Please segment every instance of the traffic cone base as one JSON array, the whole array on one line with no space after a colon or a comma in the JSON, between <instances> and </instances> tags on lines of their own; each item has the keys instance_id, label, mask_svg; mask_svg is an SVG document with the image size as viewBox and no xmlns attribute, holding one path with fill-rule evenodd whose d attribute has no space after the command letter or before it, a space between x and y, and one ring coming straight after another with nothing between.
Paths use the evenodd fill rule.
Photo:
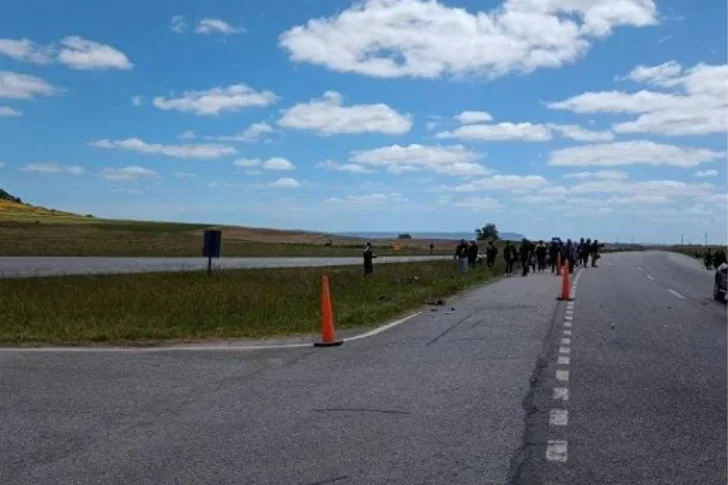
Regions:
<instances>
[{"instance_id":1,"label":"traffic cone base","mask_svg":"<svg viewBox=\"0 0 728 485\"><path fill-rule=\"evenodd\" d=\"M339 346L343 344L343 340L336 340L338 341L326 342L317 342L313 343L314 347L332 347Z\"/></svg>"}]
</instances>

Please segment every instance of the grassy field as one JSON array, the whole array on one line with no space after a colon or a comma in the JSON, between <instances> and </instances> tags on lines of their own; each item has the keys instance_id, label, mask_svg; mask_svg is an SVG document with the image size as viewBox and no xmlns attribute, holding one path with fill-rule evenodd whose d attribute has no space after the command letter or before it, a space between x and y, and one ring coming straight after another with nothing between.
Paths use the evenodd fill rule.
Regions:
<instances>
[{"instance_id":1,"label":"grassy field","mask_svg":"<svg viewBox=\"0 0 728 485\"><path fill-rule=\"evenodd\" d=\"M83 256L172 257L200 256L203 230L211 225L137 221L106 220L72 214L0 200L0 256ZM311 232L238 227L222 227L223 237L223 256L255 257L264 256L360 256L365 240ZM379 255L423 255L429 253L429 241L401 241L401 250L394 252L393 241L372 241ZM455 249L452 241L436 241L435 254L449 254Z\"/></svg>"},{"instance_id":2,"label":"grassy field","mask_svg":"<svg viewBox=\"0 0 728 485\"><path fill-rule=\"evenodd\" d=\"M373 277L365 278L360 267L219 271L210 276L200 272L157 274L10 279L0 280L0 344L55 343L53 344L148 342L167 340L188 340L267 337L319 332L320 279L323 274L329 275L337 330L371 326L421 306L425 300L447 297L472 286L493 279L502 273L501 265L489 270L483 268L463 274L457 272L453 261L438 261L425 263L390 264L378 266Z\"/></svg>"}]
</instances>

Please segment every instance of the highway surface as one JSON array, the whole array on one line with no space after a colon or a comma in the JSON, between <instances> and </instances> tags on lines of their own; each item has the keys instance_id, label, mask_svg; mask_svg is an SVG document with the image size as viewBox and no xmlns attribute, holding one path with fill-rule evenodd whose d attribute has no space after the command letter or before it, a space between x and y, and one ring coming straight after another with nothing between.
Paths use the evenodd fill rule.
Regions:
<instances>
[{"instance_id":1,"label":"highway surface","mask_svg":"<svg viewBox=\"0 0 728 485\"><path fill-rule=\"evenodd\" d=\"M0 257L0 277L20 277L89 274L105 274L184 271L207 269L207 259L190 257L180 258L124 257ZM213 260L213 268L229 269L246 268L320 267L324 266L357 265L362 263L362 258L358 257L228 257ZM451 259L451 257L439 256L394 256L394 257L377 257L376 264L423 261L435 259Z\"/></svg>"},{"instance_id":2,"label":"highway surface","mask_svg":"<svg viewBox=\"0 0 728 485\"><path fill-rule=\"evenodd\" d=\"M726 484L726 305L712 300L712 275L689 258L657 252L605 255L599 268L583 269L576 280L574 302L557 302L560 280L548 274L507 278L464 295L378 335L328 349L303 348L249 351L71 352L0 352L0 476L3 484L291 484L295 485L474 484L582 485L607 484Z\"/></svg>"}]
</instances>

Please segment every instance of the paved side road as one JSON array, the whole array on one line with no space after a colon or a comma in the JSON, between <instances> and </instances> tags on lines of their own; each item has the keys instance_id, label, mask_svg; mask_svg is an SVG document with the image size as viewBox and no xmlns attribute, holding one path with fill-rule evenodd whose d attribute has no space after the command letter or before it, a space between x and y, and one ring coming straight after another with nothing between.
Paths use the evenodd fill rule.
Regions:
<instances>
[{"instance_id":1,"label":"paved side road","mask_svg":"<svg viewBox=\"0 0 728 485\"><path fill-rule=\"evenodd\" d=\"M336 348L243 352L95 353L0 353L0 475L3 485L130 483L169 484L363 485L484 484L502 485L508 480L512 460L520 454L524 429L523 402L557 304L558 279L547 274L525 278L510 278L474 291L381 334Z\"/></svg>"},{"instance_id":2,"label":"paved side road","mask_svg":"<svg viewBox=\"0 0 728 485\"><path fill-rule=\"evenodd\" d=\"M207 269L207 258L142 258L120 257L0 257L0 277L22 277L85 274L103 274L186 271ZM357 265L363 263L360 257L307 257L245 258L230 257L213 260L213 267L224 269L253 268L314 267L349 265ZM452 259L446 256L396 256L394 257L379 257L376 264Z\"/></svg>"}]
</instances>

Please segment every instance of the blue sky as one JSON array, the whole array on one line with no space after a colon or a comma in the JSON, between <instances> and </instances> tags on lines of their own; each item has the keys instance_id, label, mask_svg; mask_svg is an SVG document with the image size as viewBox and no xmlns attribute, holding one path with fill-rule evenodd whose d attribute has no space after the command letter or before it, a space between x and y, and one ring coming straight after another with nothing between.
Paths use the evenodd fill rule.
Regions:
<instances>
[{"instance_id":1,"label":"blue sky","mask_svg":"<svg viewBox=\"0 0 728 485\"><path fill-rule=\"evenodd\" d=\"M325 1L172 1L107 3L81 0L63 6L49 0L28 0L4 6L0 27L0 186L32 203L106 217L199 222L335 231L467 231L487 222L539 239L556 235L675 243L683 232L693 242L726 240L726 136L728 108L725 1L578 0L430 1L413 0Z\"/></svg>"}]
</instances>

